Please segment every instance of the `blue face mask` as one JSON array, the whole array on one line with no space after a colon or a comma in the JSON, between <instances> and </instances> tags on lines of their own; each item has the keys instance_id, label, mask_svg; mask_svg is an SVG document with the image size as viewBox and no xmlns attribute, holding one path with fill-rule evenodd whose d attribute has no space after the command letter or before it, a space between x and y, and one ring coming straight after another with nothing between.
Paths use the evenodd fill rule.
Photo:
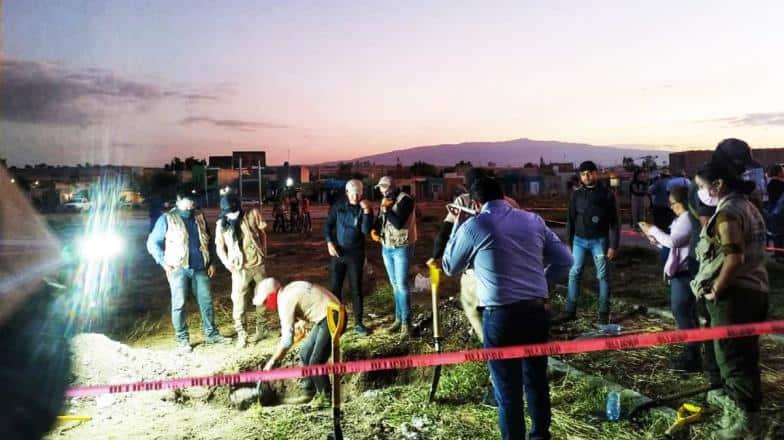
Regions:
<instances>
[{"instance_id":1,"label":"blue face mask","mask_svg":"<svg viewBox=\"0 0 784 440\"><path fill-rule=\"evenodd\" d=\"M187 219L192 217L192 210L179 210L179 213L182 218Z\"/></svg>"}]
</instances>

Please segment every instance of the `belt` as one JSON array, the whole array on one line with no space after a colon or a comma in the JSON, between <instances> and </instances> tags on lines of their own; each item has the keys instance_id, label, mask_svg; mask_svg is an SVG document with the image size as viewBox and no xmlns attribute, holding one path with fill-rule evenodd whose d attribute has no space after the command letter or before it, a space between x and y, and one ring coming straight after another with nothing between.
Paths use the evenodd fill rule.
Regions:
<instances>
[{"instance_id":1,"label":"belt","mask_svg":"<svg viewBox=\"0 0 784 440\"><path fill-rule=\"evenodd\" d=\"M543 298L534 298L530 299L522 300L507 304L502 305L480 306L476 308L481 312L485 310L485 309L489 310L512 309L519 307L542 306L547 305L547 299Z\"/></svg>"}]
</instances>

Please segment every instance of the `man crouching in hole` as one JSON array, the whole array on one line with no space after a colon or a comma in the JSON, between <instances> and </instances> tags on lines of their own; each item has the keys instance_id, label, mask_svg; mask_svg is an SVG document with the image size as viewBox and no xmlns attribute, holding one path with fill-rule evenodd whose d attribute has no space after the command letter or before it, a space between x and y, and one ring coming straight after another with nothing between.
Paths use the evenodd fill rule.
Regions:
<instances>
[{"instance_id":1,"label":"man crouching in hole","mask_svg":"<svg viewBox=\"0 0 784 440\"><path fill-rule=\"evenodd\" d=\"M284 356L295 342L305 337L299 352L302 365L316 365L326 363L331 355L331 340L327 322L327 308L330 303L340 306L340 301L327 288L305 281L294 281L282 288L279 282L273 278L265 278L256 289L253 304L258 306L262 305L269 311L278 310L281 328L281 339L272 356L263 367L264 372L273 369ZM326 408L331 400L330 384L329 377L325 375L304 378L298 395L285 399L283 404L304 404L310 402L314 408ZM311 330L304 337L307 324L313 324Z\"/></svg>"}]
</instances>

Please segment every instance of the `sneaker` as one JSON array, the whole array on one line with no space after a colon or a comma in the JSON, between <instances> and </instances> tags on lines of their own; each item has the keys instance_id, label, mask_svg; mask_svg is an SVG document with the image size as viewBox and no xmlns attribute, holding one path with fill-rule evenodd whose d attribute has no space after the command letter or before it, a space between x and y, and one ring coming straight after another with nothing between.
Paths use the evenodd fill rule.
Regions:
<instances>
[{"instance_id":1,"label":"sneaker","mask_svg":"<svg viewBox=\"0 0 784 440\"><path fill-rule=\"evenodd\" d=\"M364 325L360 323L355 326L355 331L358 335L362 337L366 337L369 335L369 331Z\"/></svg>"},{"instance_id":2,"label":"sneaker","mask_svg":"<svg viewBox=\"0 0 784 440\"><path fill-rule=\"evenodd\" d=\"M229 338L224 337L220 334L216 334L216 335L204 339L204 344L208 345L219 344L230 344L232 340Z\"/></svg>"},{"instance_id":3,"label":"sneaker","mask_svg":"<svg viewBox=\"0 0 784 440\"><path fill-rule=\"evenodd\" d=\"M395 332L400 330L401 326L402 325L400 320L395 319L395 320L391 325L387 327L387 329L390 333Z\"/></svg>"},{"instance_id":4,"label":"sneaker","mask_svg":"<svg viewBox=\"0 0 784 440\"><path fill-rule=\"evenodd\" d=\"M319 392L311 399L309 404L311 408L316 409L323 409L331 407L331 395L324 392Z\"/></svg>"},{"instance_id":5,"label":"sneaker","mask_svg":"<svg viewBox=\"0 0 784 440\"><path fill-rule=\"evenodd\" d=\"M484 397L481 404L488 407L497 408L498 404L495 397L494 392L492 385L490 385L487 389Z\"/></svg>"},{"instance_id":6,"label":"sneaker","mask_svg":"<svg viewBox=\"0 0 784 440\"><path fill-rule=\"evenodd\" d=\"M176 351L182 354L191 353L193 350L189 342L187 341L179 341L177 345Z\"/></svg>"},{"instance_id":7,"label":"sneaker","mask_svg":"<svg viewBox=\"0 0 784 440\"><path fill-rule=\"evenodd\" d=\"M576 320L576 311L571 311L565 310L551 320L551 324L561 324Z\"/></svg>"},{"instance_id":8,"label":"sneaker","mask_svg":"<svg viewBox=\"0 0 784 440\"><path fill-rule=\"evenodd\" d=\"M246 347L247 343L247 335L244 333L240 333L238 336L235 346L236 348L241 349Z\"/></svg>"}]
</instances>

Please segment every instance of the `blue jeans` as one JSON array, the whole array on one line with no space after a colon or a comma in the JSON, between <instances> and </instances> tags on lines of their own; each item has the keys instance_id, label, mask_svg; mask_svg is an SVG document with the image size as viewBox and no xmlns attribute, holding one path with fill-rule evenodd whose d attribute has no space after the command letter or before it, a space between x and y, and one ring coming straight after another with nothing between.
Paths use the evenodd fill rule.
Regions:
<instances>
[{"instance_id":1,"label":"blue jeans","mask_svg":"<svg viewBox=\"0 0 784 440\"><path fill-rule=\"evenodd\" d=\"M579 294L583 268L585 264L586 254L592 254L596 270L596 274L599 284L599 313L609 313L609 299L610 295L609 274L608 262L606 257L607 239L603 238L593 239L588 239L577 236L573 239L572 253L574 262L569 272L568 295L568 302L565 309L569 312L576 312L577 302Z\"/></svg>"},{"instance_id":2,"label":"blue jeans","mask_svg":"<svg viewBox=\"0 0 784 440\"><path fill-rule=\"evenodd\" d=\"M189 336L186 318L185 304L188 292L190 289L198 304L205 338L210 338L219 335L214 323L213 309L209 278L205 270L198 270L179 268L167 275L171 291L172 322L174 327L176 339L181 342L189 342Z\"/></svg>"},{"instance_id":3,"label":"blue jeans","mask_svg":"<svg viewBox=\"0 0 784 440\"><path fill-rule=\"evenodd\" d=\"M677 325L678 329L694 329L699 328L699 322L697 316L697 312L696 299L692 292L690 285L691 277L687 270L670 279L670 294L671 310ZM696 358L700 356L700 343L689 343L687 346L687 355Z\"/></svg>"},{"instance_id":4,"label":"blue jeans","mask_svg":"<svg viewBox=\"0 0 784 440\"><path fill-rule=\"evenodd\" d=\"M408 278L410 254L409 245L395 247L388 247L382 246L382 253L383 259L393 292L395 304L395 319L405 323L409 323L410 315Z\"/></svg>"},{"instance_id":5,"label":"blue jeans","mask_svg":"<svg viewBox=\"0 0 784 440\"><path fill-rule=\"evenodd\" d=\"M535 357L529 358L488 361L495 397L498 404L498 423L503 439L524 440L526 430L523 411L523 390L532 424L530 438L538 440L550 439L551 410L547 372L547 357ZM494 308L488 307L483 310L483 330L484 338L483 347L488 348L547 342L549 334L549 322L544 303L535 301L523 301L510 305Z\"/></svg>"},{"instance_id":6,"label":"blue jeans","mask_svg":"<svg viewBox=\"0 0 784 440\"><path fill-rule=\"evenodd\" d=\"M331 338L328 327L327 320L323 319L311 329L301 345L299 355L302 365L312 365L325 364L329 359L331 355ZM312 376L303 379L303 385L306 390L310 392L318 392L331 393L329 376Z\"/></svg>"}]
</instances>

